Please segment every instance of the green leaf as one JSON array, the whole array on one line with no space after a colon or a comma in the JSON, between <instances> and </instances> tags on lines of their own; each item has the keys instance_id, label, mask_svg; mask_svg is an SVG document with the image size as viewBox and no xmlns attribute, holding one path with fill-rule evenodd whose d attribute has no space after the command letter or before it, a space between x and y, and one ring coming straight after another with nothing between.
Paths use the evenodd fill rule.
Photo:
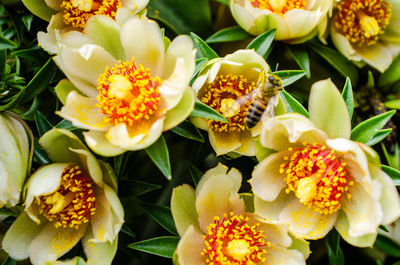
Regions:
<instances>
[{"instance_id":1,"label":"green leaf","mask_svg":"<svg viewBox=\"0 0 400 265\"><path fill-rule=\"evenodd\" d=\"M167 207L162 205L157 205L144 203L142 204L141 204L144 209L154 220L168 231L174 235L178 235L177 231L176 230L173 218L171 212L170 208Z\"/></svg>"},{"instance_id":2,"label":"green leaf","mask_svg":"<svg viewBox=\"0 0 400 265\"><path fill-rule=\"evenodd\" d=\"M22 99L22 104L31 100L41 93L43 90L47 88L57 69L54 63L53 62L52 58L49 58L49 59L45 64L36 74L32 79L27 85L25 91L24 96Z\"/></svg>"},{"instance_id":3,"label":"green leaf","mask_svg":"<svg viewBox=\"0 0 400 265\"><path fill-rule=\"evenodd\" d=\"M76 127L72 125L72 124L69 120L65 120L65 119L61 121L56 125L55 126L56 128L69 130L71 131L79 129L79 128Z\"/></svg>"},{"instance_id":4,"label":"green leaf","mask_svg":"<svg viewBox=\"0 0 400 265\"><path fill-rule=\"evenodd\" d=\"M27 30L29 31L30 29L33 18L33 16L31 13L30 15L26 15L22 17L22 20Z\"/></svg>"},{"instance_id":5,"label":"green leaf","mask_svg":"<svg viewBox=\"0 0 400 265\"><path fill-rule=\"evenodd\" d=\"M119 196L122 197L138 196L147 193L161 188L162 186L154 184L133 180L123 179L119 181Z\"/></svg>"},{"instance_id":6,"label":"green leaf","mask_svg":"<svg viewBox=\"0 0 400 265\"><path fill-rule=\"evenodd\" d=\"M368 140L365 144L369 146L372 146L380 142L388 136L392 131L392 129L390 127L389 129L385 129L378 131L378 133L372 138Z\"/></svg>"},{"instance_id":7,"label":"green leaf","mask_svg":"<svg viewBox=\"0 0 400 265\"><path fill-rule=\"evenodd\" d=\"M229 42L233 41L244 40L249 38L253 35L251 35L244 30L239 26L233 26L231 27L225 28L215 33L208 38L206 39L206 43L214 43Z\"/></svg>"},{"instance_id":8,"label":"green leaf","mask_svg":"<svg viewBox=\"0 0 400 265\"><path fill-rule=\"evenodd\" d=\"M285 91L281 91L281 93L282 97L286 104L288 109L288 112L295 112L300 114L303 115L308 118L309 116L309 115L306 109L294 98L288 93Z\"/></svg>"},{"instance_id":9,"label":"green leaf","mask_svg":"<svg viewBox=\"0 0 400 265\"><path fill-rule=\"evenodd\" d=\"M395 99L397 100L391 100L384 103L385 107L389 108L394 109L400 110L400 99Z\"/></svg>"},{"instance_id":10,"label":"green leaf","mask_svg":"<svg viewBox=\"0 0 400 265\"><path fill-rule=\"evenodd\" d=\"M132 238L136 238L136 236L134 232L125 224L123 224L121 228L121 232L122 232L132 237Z\"/></svg>"},{"instance_id":11,"label":"green leaf","mask_svg":"<svg viewBox=\"0 0 400 265\"><path fill-rule=\"evenodd\" d=\"M389 68L386 69L384 73L381 74L378 79L378 86L381 87L386 86L390 86L398 82L400 79L399 73L400 69L400 55L398 55L393 61L389 67Z\"/></svg>"},{"instance_id":12,"label":"green leaf","mask_svg":"<svg viewBox=\"0 0 400 265\"><path fill-rule=\"evenodd\" d=\"M51 163L52 161L48 156L47 154L41 146L35 142L34 148L33 157L34 162L40 164L40 165L47 164Z\"/></svg>"},{"instance_id":13,"label":"green leaf","mask_svg":"<svg viewBox=\"0 0 400 265\"><path fill-rule=\"evenodd\" d=\"M1 264L4 265L16 265L16 261L9 257L7 257L7 259Z\"/></svg>"},{"instance_id":14,"label":"green leaf","mask_svg":"<svg viewBox=\"0 0 400 265\"><path fill-rule=\"evenodd\" d=\"M359 124L352 130L351 135L351 140L360 142L364 143L366 142L376 135L395 113L395 110L391 110L393 111L386 112L382 114L375 116Z\"/></svg>"},{"instance_id":15,"label":"green leaf","mask_svg":"<svg viewBox=\"0 0 400 265\"><path fill-rule=\"evenodd\" d=\"M307 77L308 78L312 77L311 76L310 67L309 57L307 52L304 46L302 45L287 45L289 52L293 58L302 70L304 70Z\"/></svg>"},{"instance_id":16,"label":"green leaf","mask_svg":"<svg viewBox=\"0 0 400 265\"><path fill-rule=\"evenodd\" d=\"M247 49L253 49L260 55L264 58L266 58L269 50L274 39L276 29L272 29L255 38L247 47Z\"/></svg>"},{"instance_id":17,"label":"green leaf","mask_svg":"<svg viewBox=\"0 0 400 265\"><path fill-rule=\"evenodd\" d=\"M211 32L213 28L211 20L211 12L208 0L167 0L169 1L161 0L151 0L147 6L147 17L161 21L176 33L183 34L188 34L191 32L195 32L201 36L207 36Z\"/></svg>"},{"instance_id":18,"label":"green leaf","mask_svg":"<svg viewBox=\"0 0 400 265\"><path fill-rule=\"evenodd\" d=\"M229 5L229 4L228 0L213 0L216 2L223 3L221 4Z\"/></svg>"},{"instance_id":19,"label":"green leaf","mask_svg":"<svg viewBox=\"0 0 400 265\"><path fill-rule=\"evenodd\" d=\"M6 50L0 50L0 80L4 79L3 78L3 77L6 67L7 54Z\"/></svg>"},{"instance_id":20,"label":"green leaf","mask_svg":"<svg viewBox=\"0 0 400 265\"><path fill-rule=\"evenodd\" d=\"M387 174L389 175L389 176L393 181L396 186L400 186L400 171L392 167L390 167L386 165L381 165L381 169Z\"/></svg>"},{"instance_id":21,"label":"green leaf","mask_svg":"<svg viewBox=\"0 0 400 265\"><path fill-rule=\"evenodd\" d=\"M204 173L200 170L194 165L190 162L189 161L185 161L187 167L195 185L196 187L201 178Z\"/></svg>"},{"instance_id":22,"label":"green leaf","mask_svg":"<svg viewBox=\"0 0 400 265\"><path fill-rule=\"evenodd\" d=\"M325 240L325 244L327 248L328 252L329 264L332 265L344 265L344 257L343 252L339 245L337 245L336 254L335 253L334 249L331 248L331 244L327 241L329 240Z\"/></svg>"},{"instance_id":23,"label":"green leaf","mask_svg":"<svg viewBox=\"0 0 400 265\"><path fill-rule=\"evenodd\" d=\"M164 137L161 135L157 141L149 147L145 149L146 153L160 170L167 179L170 180L172 179L170 162L169 159L169 155L167 146Z\"/></svg>"},{"instance_id":24,"label":"green leaf","mask_svg":"<svg viewBox=\"0 0 400 265\"><path fill-rule=\"evenodd\" d=\"M353 114L354 108L354 101L352 87L350 78L346 77L346 82L343 88L342 95L345 101L345 103L349 113L350 119L351 120Z\"/></svg>"},{"instance_id":25,"label":"green leaf","mask_svg":"<svg viewBox=\"0 0 400 265\"><path fill-rule=\"evenodd\" d=\"M339 251L340 245L339 246L340 240L340 236L338 232L334 229L329 232L329 233L326 237L326 242L329 246L335 256L337 256Z\"/></svg>"},{"instance_id":26,"label":"green leaf","mask_svg":"<svg viewBox=\"0 0 400 265\"><path fill-rule=\"evenodd\" d=\"M40 136L41 136L48 131L54 127L52 125L40 111L36 111L35 114L35 121L36 125L39 135Z\"/></svg>"},{"instance_id":27,"label":"green leaf","mask_svg":"<svg viewBox=\"0 0 400 265\"><path fill-rule=\"evenodd\" d=\"M32 103L28 110L21 114L20 115L22 119L27 120L34 120L34 114L37 110L40 104L40 101L37 96L32 102Z\"/></svg>"},{"instance_id":28,"label":"green leaf","mask_svg":"<svg viewBox=\"0 0 400 265\"><path fill-rule=\"evenodd\" d=\"M225 117L207 105L203 103L199 102L195 102L195 106L194 109L190 115L190 116L195 117L199 117L208 119L215 120L223 122L228 122Z\"/></svg>"},{"instance_id":29,"label":"green leaf","mask_svg":"<svg viewBox=\"0 0 400 265\"><path fill-rule=\"evenodd\" d=\"M375 242L374 247L376 247L380 249L387 254L391 256L398 257L400 257L400 245L396 242L390 238L379 234Z\"/></svg>"},{"instance_id":30,"label":"green leaf","mask_svg":"<svg viewBox=\"0 0 400 265\"><path fill-rule=\"evenodd\" d=\"M192 76L190 83L190 85L192 85L194 81L196 78L196 77L203 67L207 62L209 60L206 58L198 58L200 59L196 59L196 63L195 70Z\"/></svg>"},{"instance_id":31,"label":"green leaf","mask_svg":"<svg viewBox=\"0 0 400 265\"><path fill-rule=\"evenodd\" d=\"M279 71L273 72L273 73L281 78L283 87L285 87L295 82L301 78L306 74L306 72L302 70L282 70L284 71Z\"/></svg>"},{"instance_id":32,"label":"green leaf","mask_svg":"<svg viewBox=\"0 0 400 265\"><path fill-rule=\"evenodd\" d=\"M115 157L114 158L114 171L116 175L116 176L120 176L124 173L127 163L127 162L129 158L129 152L126 152L122 154Z\"/></svg>"},{"instance_id":33,"label":"green leaf","mask_svg":"<svg viewBox=\"0 0 400 265\"><path fill-rule=\"evenodd\" d=\"M0 50L9 49L13 49L18 47L18 45L14 42L8 39L1 35L0 36Z\"/></svg>"},{"instance_id":34,"label":"green leaf","mask_svg":"<svg viewBox=\"0 0 400 265\"><path fill-rule=\"evenodd\" d=\"M191 32L190 35L194 43L194 44L203 57L207 58L209 60L219 57L217 53L207 44L198 36L195 33Z\"/></svg>"},{"instance_id":35,"label":"green leaf","mask_svg":"<svg viewBox=\"0 0 400 265\"><path fill-rule=\"evenodd\" d=\"M318 54L322 57L342 75L342 76L350 78L354 86L357 84L358 80L358 72L356 67L345 57L340 53L335 50L332 49L314 42L310 42L310 47Z\"/></svg>"},{"instance_id":36,"label":"green leaf","mask_svg":"<svg viewBox=\"0 0 400 265\"><path fill-rule=\"evenodd\" d=\"M183 137L187 138L191 140L197 141L203 143L204 143L204 139L202 135L196 127L189 121L186 120L182 122L182 123L175 127L170 130Z\"/></svg>"},{"instance_id":37,"label":"green leaf","mask_svg":"<svg viewBox=\"0 0 400 265\"><path fill-rule=\"evenodd\" d=\"M390 232L387 227L383 225L379 225L379 229L380 229L384 231L389 233Z\"/></svg>"},{"instance_id":38,"label":"green leaf","mask_svg":"<svg viewBox=\"0 0 400 265\"><path fill-rule=\"evenodd\" d=\"M52 15L56 13L56 11L48 7L44 0L22 0L23 4L35 15L46 21L50 21Z\"/></svg>"},{"instance_id":39,"label":"green leaf","mask_svg":"<svg viewBox=\"0 0 400 265\"><path fill-rule=\"evenodd\" d=\"M172 258L173 254L176 249L180 239L179 237L169 236L165 236L163 237L159 237L141 241L130 244L126 247L133 249L144 252L164 257L168 258Z\"/></svg>"}]
</instances>

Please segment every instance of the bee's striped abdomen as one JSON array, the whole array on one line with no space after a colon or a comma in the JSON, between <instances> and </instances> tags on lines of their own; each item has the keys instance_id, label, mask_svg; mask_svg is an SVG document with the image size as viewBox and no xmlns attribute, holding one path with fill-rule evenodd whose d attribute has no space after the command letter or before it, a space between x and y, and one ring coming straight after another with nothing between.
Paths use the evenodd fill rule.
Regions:
<instances>
[{"instance_id":1,"label":"bee's striped abdomen","mask_svg":"<svg viewBox=\"0 0 400 265\"><path fill-rule=\"evenodd\" d=\"M248 109L246 119L246 124L249 129L253 128L256 124L260 121L261 117L265 110L268 103L261 98L257 96L255 96Z\"/></svg>"}]
</instances>

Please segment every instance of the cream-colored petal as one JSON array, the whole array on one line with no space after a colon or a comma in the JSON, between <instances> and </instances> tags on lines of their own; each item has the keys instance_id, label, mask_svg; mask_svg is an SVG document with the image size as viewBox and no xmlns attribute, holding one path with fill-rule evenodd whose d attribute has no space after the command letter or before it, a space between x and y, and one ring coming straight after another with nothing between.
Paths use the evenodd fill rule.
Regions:
<instances>
[{"instance_id":1,"label":"cream-colored petal","mask_svg":"<svg viewBox=\"0 0 400 265\"><path fill-rule=\"evenodd\" d=\"M97 95L98 95L98 91L95 85L94 85L89 82L75 76L68 71L64 65L64 63L61 59L60 56L56 56L52 58L58 66L63 72L71 83L76 87L78 91L85 95L94 99L96 99Z\"/></svg>"},{"instance_id":2,"label":"cream-colored petal","mask_svg":"<svg viewBox=\"0 0 400 265\"><path fill-rule=\"evenodd\" d=\"M190 115L194 108L195 102L195 96L193 90L189 87L187 87L184 92L182 97L178 104L172 109L167 112L165 122L164 120L163 131L164 131L168 130L176 126L182 122Z\"/></svg>"},{"instance_id":3,"label":"cream-colored petal","mask_svg":"<svg viewBox=\"0 0 400 265\"><path fill-rule=\"evenodd\" d=\"M104 48L108 52L115 58L119 60L126 60L125 53L121 44L120 37L120 26L115 20L110 17L103 15L97 15L93 16L87 21L85 29L85 34L96 44Z\"/></svg>"},{"instance_id":4,"label":"cream-colored petal","mask_svg":"<svg viewBox=\"0 0 400 265\"><path fill-rule=\"evenodd\" d=\"M202 250L204 249L205 245L203 238L203 234L198 231L192 226L190 226L180 240L175 253L177 259L180 265L194 265L192 264L201 265L206 265L206 260L205 256L201 255Z\"/></svg>"},{"instance_id":5,"label":"cream-colored petal","mask_svg":"<svg viewBox=\"0 0 400 265\"><path fill-rule=\"evenodd\" d=\"M142 64L147 68L149 68L152 74L156 76L161 76L163 72L164 60L164 43L162 38L160 29L156 22L143 17L141 18L137 17L133 17L126 22L122 27L120 33L121 43L125 51L126 58L134 58L136 64Z\"/></svg>"},{"instance_id":6,"label":"cream-colored petal","mask_svg":"<svg viewBox=\"0 0 400 265\"><path fill-rule=\"evenodd\" d=\"M242 199L232 201L236 204L231 206L231 194L237 193L238 189L238 181L240 184L241 177L240 173L236 169L232 168L228 174L220 174L212 175L202 182L200 187L196 192L196 207L199 218L199 223L202 231L206 231L206 227L213 222L213 218L216 216L223 216L223 214L228 214L235 209L241 209L241 212L235 212L235 214L242 214L244 211L244 203Z\"/></svg>"},{"instance_id":7,"label":"cream-colored petal","mask_svg":"<svg viewBox=\"0 0 400 265\"><path fill-rule=\"evenodd\" d=\"M30 11L37 16L46 21L49 21L54 13L56 11L50 8L49 8L45 2L46 1L40 0L36 1L28 0L23 0L22 2L24 3L25 7L29 9L29 11Z\"/></svg>"},{"instance_id":8,"label":"cream-colored petal","mask_svg":"<svg viewBox=\"0 0 400 265\"><path fill-rule=\"evenodd\" d=\"M251 13L238 3L236 3L240 1L235 0L231 0L230 3L230 7L232 15L235 19L238 24L247 31L254 35L258 35L256 34L263 29L257 30L251 30L254 26L255 18Z\"/></svg>"},{"instance_id":9,"label":"cream-colored petal","mask_svg":"<svg viewBox=\"0 0 400 265\"><path fill-rule=\"evenodd\" d=\"M167 111L172 109L178 104L182 97L184 92L188 85L188 81L186 80L187 76L185 63L183 58L178 58L173 72L168 79L163 81L159 89L160 94L163 101L163 106Z\"/></svg>"},{"instance_id":10,"label":"cream-colored petal","mask_svg":"<svg viewBox=\"0 0 400 265\"><path fill-rule=\"evenodd\" d=\"M391 53L390 49L389 49L380 43L379 42L371 46L366 46L366 45L359 47L355 48L356 52L362 57L364 61L381 72L384 72L390 65L392 63L393 57Z\"/></svg>"},{"instance_id":11,"label":"cream-colored petal","mask_svg":"<svg viewBox=\"0 0 400 265\"><path fill-rule=\"evenodd\" d=\"M357 237L376 232L379 225L382 223L383 213L379 203L379 196L376 198L372 192L372 195L369 191L365 190L363 186L355 182L354 186L350 186L349 192L351 195L351 199L344 198L341 209L345 212L347 219L349 223L349 228L348 232L351 237ZM371 189L381 190L381 184L377 181L373 181Z\"/></svg>"},{"instance_id":12,"label":"cream-colored petal","mask_svg":"<svg viewBox=\"0 0 400 265\"><path fill-rule=\"evenodd\" d=\"M40 232L32 241L28 249L29 256L33 264L38 265L45 265L49 261L54 261L56 260L75 246L80 240L83 236L86 230L87 224L85 223L80 225L78 229L72 228L55 228L52 223L47 223L46 225Z\"/></svg>"},{"instance_id":13,"label":"cream-colored petal","mask_svg":"<svg viewBox=\"0 0 400 265\"><path fill-rule=\"evenodd\" d=\"M72 122L73 125L80 128L93 130L98 131L105 131L109 129L111 125L105 121L105 114L101 113L99 108L96 107L97 101L96 99L86 97L79 94L75 91L71 91L67 96L65 105L62 108L57 114L66 119Z\"/></svg>"},{"instance_id":14,"label":"cream-colored petal","mask_svg":"<svg viewBox=\"0 0 400 265\"><path fill-rule=\"evenodd\" d=\"M37 224L26 214L28 213L22 212L18 217L5 234L2 243L2 247L4 251L6 251L9 256L16 260L20 260L28 258L29 254L28 252L28 248L33 239L36 237L44 226L44 224Z\"/></svg>"},{"instance_id":15,"label":"cream-colored petal","mask_svg":"<svg viewBox=\"0 0 400 265\"><path fill-rule=\"evenodd\" d=\"M171 201L171 210L175 225L178 232L181 237L182 237L190 226L193 226L199 229L198 221L198 217L195 206L195 190L190 186L186 184L182 185L174 188L172 192Z\"/></svg>"},{"instance_id":16,"label":"cream-colored petal","mask_svg":"<svg viewBox=\"0 0 400 265\"><path fill-rule=\"evenodd\" d=\"M327 138L326 133L316 128L310 120L299 114L291 113L278 116L271 119L263 119L263 126L260 138L261 144L265 147L276 150L286 150L290 147L295 147L296 145L300 145L304 142L313 143L319 143L323 144Z\"/></svg>"},{"instance_id":17,"label":"cream-colored petal","mask_svg":"<svg viewBox=\"0 0 400 265\"><path fill-rule=\"evenodd\" d=\"M345 56L349 59L352 60L356 61L360 61L362 60L361 56L359 56L347 38L343 35L337 32L335 27L334 26L333 27L334 23L333 21L332 24L330 33L332 40L332 41L337 49Z\"/></svg>"},{"instance_id":18,"label":"cream-colored petal","mask_svg":"<svg viewBox=\"0 0 400 265\"><path fill-rule=\"evenodd\" d=\"M255 213L267 219L268 220L279 220L279 215L283 209L292 203L297 200L297 199L293 193L286 193L285 190L282 190L278 197L277 196L276 200L271 202L265 201L256 196L254 198L254 203Z\"/></svg>"},{"instance_id":19,"label":"cream-colored petal","mask_svg":"<svg viewBox=\"0 0 400 265\"><path fill-rule=\"evenodd\" d=\"M87 44L77 49L66 47L60 50L59 57L62 62L64 70L73 76L81 79L88 82L94 86L97 86L98 79L100 75L104 72L107 66L111 67L117 63L117 60L103 48L99 46L92 44ZM80 87L77 85L78 89Z\"/></svg>"},{"instance_id":20,"label":"cream-colored petal","mask_svg":"<svg viewBox=\"0 0 400 265\"><path fill-rule=\"evenodd\" d=\"M64 170L70 163L54 163L47 165L43 166L33 173L30 179L26 197L25 206L26 204L26 209L29 208L34 198L41 195L48 194L58 189L60 185L61 177Z\"/></svg>"},{"instance_id":21,"label":"cream-colored petal","mask_svg":"<svg viewBox=\"0 0 400 265\"><path fill-rule=\"evenodd\" d=\"M118 147L118 146L112 144L106 137L104 132L96 131L90 131L82 133L84 134L85 140L87 144L90 148L93 151L97 154L108 157L120 155L126 151L126 149Z\"/></svg>"},{"instance_id":22,"label":"cream-colored petal","mask_svg":"<svg viewBox=\"0 0 400 265\"><path fill-rule=\"evenodd\" d=\"M271 202L275 200L281 192L287 185L284 174L280 174L280 166L284 161L284 157L287 155L286 152L281 152L272 154L258 164L255 168L252 174L252 178L249 181L252 187L253 192L256 196L265 201Z\"/></svg>"},{"instance_id":23,"label":"cream-colored petal","mask_svg":"<svg viewBox=\"0 0 400 265\"><path fill-rule=\"evenodd\" d=\"M337 219L336 225L335 227L336 229L344 240L348 243L355 246L360 247L372 247L376 239L377 235L377 229L375 232L367 234L360 236L354 237L349 234L349 223L344 212L340 211L340 213Z\"/></svg>"},{"instance_id":24,"label":"cream-colored petal","mask_svg":"<svg viewBox=\"0 0 400 265\"><path fill-rule=\"evenodd\" d=\"M80 164L80 157L76 153L71 151L69 148L86 150L86 147L75 134L70 131L63 129L53 128L45 133L39 140L39 143L45 150L50 159L51 159L55 162L62 163L73 163Z\"/></svg>"},{"instance_id":25,"label":"cream-colored petal","mask_svg":"<svg viewBox=\"0 0 400 265\"><path fill-rule=\"evenodd\" d=\"M306 264L305 259L301 252L298 251L293 249L288 249L276 246L271 246L273 247L268 248L267 252L265 255L266 260L266 264L271 265L304 265Z\"/></svg>"},{"instance_id":26,"label":"cream-colored petal","mask_svg":"<svg viewBox=\"0 0 400 265\"><path fill-rule=\"evenodd\" d=\"M288 224L280 222L274 221L268 221L264 220L256 215L247 213L246 215L249 219L248 224L251 225L259 224L258 230L263 232L268 242L275 246L285 247L286 248L291 246L292 240L288 233Z\"/></svg>"},{"instance_id":27,"label":"cream-colored petal","mask_svg":"<svg viewBox=\"0 0 400 265\"><path fill-rule=\"evenodd\" d=\"M151 124L145 126L145 128L137 128L133 127L128 129L125 124L119 124L116 126L114 126L107 132L106 137L112 144L122 148L134 151L134 150L138 150L143 149L148 147L152 144L161 136L163 128L164 117L158 119Z\"/></svg>"},{"instance_id":28,"label":"cream-colored petal","mask_svg":"<svg viewBox=\"0 0 400 265\"><path fill-rule=\"evenodd\" d=\"M63 20L63 15L62 13L59 13L52 15L49 24L47 28L47 32L38 32L37 38L38 40L38 45L42 47L43 49L49 53L54 54L58 52L60 48L59 37L60 34L60 30L66 26ZM22 1L25 2L27 1Z\"/></svg>"},{"instance_id":29,"label":"cream-colored petal","mask_svg":"<svg viewBox=\"0 0 400 265\"><path fill-rule=\"evenodd\" d=\"M168 47L165 57L163 76L162 75L163 79L170 79L171 76L176 69L175 69L178 65L178 61L179 59L183 60L184 69L180 70L185 73L186 77L184 80L188 84L191 78L195 68L195 54L196 50L194 49L193 44L189 36L184 35L180 35L175 38Z\"/></svg>"},{"instance_id":30,"label":"cream-colored petal","mask_svg":"<svg viewBox=\"0 0 400 265\"><path fill-rule=\"evenodd\" d=\"M96 208L95 213L90 219L93 236L90 242L99 243L106 242L112 243L118 234L121 228L124 221L124 213L120 201L115 193L108 185L104 185L104 189L97 188L95 189L96 199Z\"/></svg>"},{"instance_id":31,"label":"cream-colored petal","mask_svg":"<svg viewBox=\"0 0 400 265\"><path fill-rule=\"evenodd\" d=\"M209 139L210 143L217 155L221 155L226 154L232 151L233 151L241 145L240 140L240 133L224 133L216 132L210 129L209 131L208 129L209 135Z\"/></svg>"},{"instance_id":32,"label":"cream-colored petal","mask_svg":"<svg viewBox=\"0 0 400 265\"><path fill-rule=\"evenodd\" d=\"M198 196L198 195L202 189L203 184L207 182L209 178L212 178L216 176L217 175L226 175L226 173L228 169L228 167L220 163L218 163L217 166L206 171L198 183L196 189L196 196ZM241 181L241 177L234 176L233 180L236 186L232 189L237 190L240 188Z\"/></svg>"},{"instance_id":33,"label":"cream-colored petal","mask_svg":"<svg viewBox=\"0 0 400 265\"><path fill-rule=\"evenodd\" d=\"M112 262L117 250L118 242L118 236L111 242L105 242L101 243L93 242L93 235L89 232L83 237L82 244L85 254L87 258L87 262L86 265L110 265Z\"/></svg>"},{"instance_id":34,"label":"cream-colored petal","mask_svg":"<svg viewBox=\"0 0 400 265\"><path fill-rule=\"evenodd\" d=\"M395 186L391 178L384 172L377 167L372 165L370 165L371 174L374 179L378 180L382 187L381 196L379 200L380 205L382 209L383 214L382 223L383 225L387 225L397 220L400 216L400 200L399 195Z\"/></svg>"},{"instance_id":35,"label":"cream-colored petal","mask_svg":"<svg viewBox=\"0 0 400 265\"><path fill-rule=\"evenodd\" d=\"M246 49L242 49L237 51L232 54L227 55L224 59L224 61L231 61L237 63L240 67L237 71L244 74L248 80L252 80L257 81L260 73L262 69L266 72L270 72L270 67L266 62L263 57L262 57L257 53L253 50ZM221 68L229 68L222 63Z\"/></svg>"},{"instance_id":36,"label":"cream-colored petal","mask_svg":"<svg viewBox=\"0 0 400 265\"><path fill-rule=\"evenodd\" d=\"M302 37L312 32L312 31L322 19L324 14L321 12L311 12L307 10L297 9L292 9L285 13L285 20L288 26L289 33L286 39L290 39Z\"/></svg>"},{"instance_id":37,"label":"cream-colored petal","mask_svg":"<svg viewBox=\"0 0 400 265\"><path fill-rule=\"evenodd\" d=\"M240 141L241 145L236 149L235 148L234 152L245 156L255 156L256 151L256 144L254 139L252 136L251 132L247 130L246 130L240 133Z\"/></svg>"},{"instance_id":38,"label":"cream-colored petal","mask_svg":"<svg viewBox=\"0 0 400 265\"><path fill-rule=\"evenodd\" d=\"M103 185L103 176L101 167L95 156L92 153L85 149L76 149L70 148L71 151L75 153L79 156L81 162L80 165L81 165L83 170L98 186L102 187Z\"/></svg>"},{"instance_id":39,"label":"cream-colored petal","mask_svg":"<svg viewBox=\"0 0 400 265\"><path fill-rule=\"evenodd\" d=\"M351 131L351 120L343 98L341 94L333 82L329 79L313 83L310 94L308 107L310 118L314 125L328 134L330 138L342 138L349 139Z\"/></svg>"},{"instance_id":40,"label":"cream-colored petal","mask_svg":"<svg viewBox=\"0 0 400 265\"><path fill-rule=\"evenodd\" d=\"M334 227L336 220L337 216L337 212L332 214L326 215L319 214L319 213L296 200L283 209L279 216L279 219L290 224L289 231L294 235L299 238L312 239L318 239L323 237Z\"/></svg>"}]
</instances>

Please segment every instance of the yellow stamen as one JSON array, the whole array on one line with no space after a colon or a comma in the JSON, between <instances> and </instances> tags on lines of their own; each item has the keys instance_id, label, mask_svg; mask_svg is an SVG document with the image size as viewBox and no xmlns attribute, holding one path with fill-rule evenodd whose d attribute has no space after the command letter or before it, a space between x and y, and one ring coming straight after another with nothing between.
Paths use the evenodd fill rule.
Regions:
<instances>
[{"instance_id":1,"label":"yellow stamen","mask_svg":"<svg viewBox=\"0 0 400 265\"><path fill-rule=\"evenodd\" d=\"M282 14L284 14L290 10L295 9L304 9L306 5L306 0L252 0L251 2L252 6L257 8L269 10L275 13Z\"/></svg>"},{"instance_id":2,"label":"yellow stamen","mask_svg":"<svg viewBox=\"0 0 400 265\"><path fill-rule=\"evenodd\" d=\"M222 114L228 121L228 123L221 122L212 120L208 120L208 123L212 130L218 132L240 132L246 130L246 123L245 123L247 111L251 101L247 101L242 104L238 103L237 100L248 94L256 88L255 82L249 82L244 76L240 75L226 74L228 75L218 75L213 82L208 85L199 96L201 101Z\"/></svg>"},{"instance_id":3,"label":"yellow stamen","mask_svg":"<svg viewBox=\"0 0 400 265\"><path fill-rule=\"evenodd\" d=\"M249 254L250 252L250 245L246 240L240 239L234 239L228 243L226 248L227 250L228 255L232 257L234 259L240 261L244 260Z\"/></svg>"},{"instance_id":4,"label":"yellow stamen","mask_svg":"<svg viewBox=\"0 0 400 265\"><path fill-rule=\"evenodd\" d=\"M384 0L343 0L338 3L336 16L334 24L337 31L343 35L353 44L357 46L368 45L372 45L376 43L387 27L389 25L392 14L392 8L390 3Z\"/></svg>"},{"instance_id":5,"label":"yellow stamen","mask_svg":"<svg viewBox=\"0 0 400 265\"><path fill-rule=\"evenodd\" d=\"M107 67L102 75L98 78L98 86L99 94L97 98L99 103L96 106L100 108L101 112L106 115L105 120L112 124L126 123L129 127L142 120L149 120L155 114L159 107L160 97L159 87L161 83L160 78L151 76L150 70L141 65L137 67L133 60L124 62L121 61L111 68Z\"/></svg>"}]
</instances>

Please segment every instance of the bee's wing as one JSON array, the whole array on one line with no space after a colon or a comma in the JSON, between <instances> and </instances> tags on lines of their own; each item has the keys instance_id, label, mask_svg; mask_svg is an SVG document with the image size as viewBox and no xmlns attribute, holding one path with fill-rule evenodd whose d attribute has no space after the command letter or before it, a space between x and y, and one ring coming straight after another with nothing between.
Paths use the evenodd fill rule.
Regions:
<instances>
[{"instance_id":1,"label":"bee's wing","mask_svg":"<svg viewBox=\"0 0 400 265\"><path fill-rule=\"evenodd\" d=\"M240 106L240 107L247 103L247 102L251 101L254 96L255 96L259 89L256 89L238 98L236 101Z\"/></svg>"},{"instance_id":2,"label":"bee's wing","mask_svg":"<svg viewBox=\"0 0 400 265\"><path fill-rule=\"evenodd\" d=\"M268 101L267 106L262 116L262 120L264 120L266 118L271 118L275 116L275 108L278 102L278 96L274 95L276 96L272 96Z\"/></svg>"}]
</instances>

